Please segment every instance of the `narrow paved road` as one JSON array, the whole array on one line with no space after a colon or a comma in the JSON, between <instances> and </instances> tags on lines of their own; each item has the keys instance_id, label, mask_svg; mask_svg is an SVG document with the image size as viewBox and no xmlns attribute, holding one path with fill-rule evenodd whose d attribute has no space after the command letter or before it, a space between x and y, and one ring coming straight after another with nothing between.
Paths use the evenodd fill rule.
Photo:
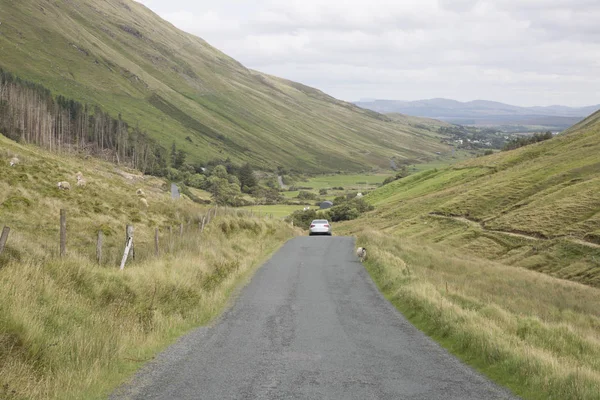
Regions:
<instances>
[{"instance_id":1,"label":"narrow paved road","mask_svg":"<svg viewBox=\"0 0 600 400\"><path fill-rule=\"evenodd\" d=\"M382 297L360 263L355 259L353 239L340 237L299 237L290 241L259 270L251 282L242 291L234 306L212 327L202 328L183 338L140 372L133 382L116 392L111 399L398 399L487 399L515 399L510 394L462 364L417 330Z\"/></svg>"}]
</instances>

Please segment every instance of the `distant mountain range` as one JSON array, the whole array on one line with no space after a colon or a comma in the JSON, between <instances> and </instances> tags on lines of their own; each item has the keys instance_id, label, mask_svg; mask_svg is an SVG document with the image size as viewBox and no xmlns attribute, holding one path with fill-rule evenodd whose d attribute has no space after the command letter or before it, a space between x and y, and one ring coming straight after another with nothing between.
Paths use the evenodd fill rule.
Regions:
<instances>
[{"instance_id":1,"label":"distant mountain range","mask_svg":"<svg viewBox=\"0 0 600 400\"><path fill-rule=\"evenodd\" d=\"M542 107L520 107L492 101L480 100L465 102L440 98L415 101L383 100L371 99L354 102L360 107L372 110L381 113L400 113L413 116L433 118L461 125L508 125L539 126L551 128L563 129L573 125L594 112L600 109L600 104L598 105L577 108L558 105Z\"/></svg>"}]
</instances>

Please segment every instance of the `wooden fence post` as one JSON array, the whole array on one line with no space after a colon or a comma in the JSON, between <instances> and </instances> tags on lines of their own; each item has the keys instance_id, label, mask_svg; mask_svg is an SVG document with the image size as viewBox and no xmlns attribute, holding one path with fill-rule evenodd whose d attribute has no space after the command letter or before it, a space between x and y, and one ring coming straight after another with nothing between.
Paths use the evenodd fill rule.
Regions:
<instances>
[{"instance_id":1,"label":"wooden fence post","mask_svg":"<svg viewBox=\"0 0 600 400\"><path fill-rule=\"evenodd\" d=\"M60 213L60 256L63 257L66 255L66 242L67 234L66 229L67 231L66 218L66 210L61 208Z\"/></svg>"},{"instance_id":2,"label":"wooden fence post","mask_svg":"<svg viewBox=\"0 0 600 400\"><path fill-rule=\"evenodd\" d=\"M0 237L0 254L2 254L6 244L10 230L11 229L7 226L5 226Z\"/></svg>"},{"instance_id":3,"label":"wooden fence post","mask_svg":"<svg viewBox=\"0 0 600 400\"><path fill-rule=\"evenodd\" d=\"M206 217L207 216L203 216L202 219L201 233L202 232L203 232L205 227Z\"/></svg>"},{"instance_id":4,"label":"wooden fence post","mask_svg":"<svg viewBox=\"0 0 600 400\"><path fill-rule=\"evenodd\" d=\"M172 232L172 228L173 227L169 226L169 252L172 252L173 250L173 241Z\"/></svg>"},{"instance_id":5,"label":"wooden fence post","mask_svg":"<svg viewBox=\"0 0 600 400\"><path fill-rule=\"evenodd\" d=\"M96 253L97 263L100 264L102 263L102 255L103 237L103 233L100 229L98 232L97 238L97 242Z\"/></svg>"},{"instance_id":6,"label":"wooden fence post","mask_svg":"<svg viewBox=\"0 0 600 400\"><path fill-rule=\"evenodd\" d=\"M135 260L135 251L133 239L134 227L131 225L127 225L126 228L126 241L130 239L128 238L131 238L131 248L130 255L131 253L131 258Z\"/></svg>"},{"instance_id":7,"label":"wooden fence post","mask_svg":"<svg viewBox=\"0 0 600 400\"><path fill-rule=\"evenodd\" d=\"M159 229L157 228L155 228L155 236L154 240L155 246L155 256L158 257L159 255Z\"/></svg>"},{"instance_id":8,"label":"wooden fence post","mask_svg":"<svg viewBox=\"0 0 600 400\"><path fill-rule=\"evenodd\" d=\"M183 235L184 229L184 225L182 222L180 225L180 237L184 236Z\"/></svg>"},{"instance_id":9,"label":"wooden fence post","mask_svg":"<svg viewBox=\"0 0 600 400\"><path fill-rule=\"evenodd\" d=\"M128 258L129 254L133 247L133 226L127 224L126 229L127 239L123 257L120 266L120 270L124 270L125 264Z\"/></svg>"}]
</instances>

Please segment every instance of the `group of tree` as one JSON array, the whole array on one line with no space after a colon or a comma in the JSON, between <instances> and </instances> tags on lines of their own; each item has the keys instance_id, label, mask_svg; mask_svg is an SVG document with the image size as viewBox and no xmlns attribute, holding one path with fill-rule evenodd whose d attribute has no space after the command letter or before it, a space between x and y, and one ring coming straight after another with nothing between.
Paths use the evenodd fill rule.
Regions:
<instances>
[{"instance_id":1,"label":"group of tree","mask_svg":"<svg viewBox=\"0 0 600 400\"><path fill-rule=\"evenodd\" d=\"M275 203L280 200L280 195L274 184L272 188L260 187L251 164L238 165L229 160L214 160L207 163L187 163L185 151L176 147L173 142L170 154L138 128L133 128L123 121L121 115L115 118L96 106L92 106L61 96L56 96L44 86L22 79L0 68L0 133L18 142L35 144L48 150L59 153L66 152L83 153L135 168L145 173L166 178L174 182L181 182L188 186L208 190L218 204L239 205L243 203L242 194L250 194L256 197L262 197L265 202Z\"/></svg>"},{"instance_id":2,"label":"group of tree","mask_svg":"<svg viewBox=\"0 0 600 400\"><path fill-rule=\"evenodd\" d=\"M244 193L257 198L261 198L265 204L272 204L278 202L280 198L278 190L259 185L253 167L248 163L238 165L228 158L224 160L212 160L206 163L186 163L186 154L173 143L171 147L171 158L170 167L166 169L164 176L174 182L180 182L190 187L204 190L212 194L213 200L220 205L239 206L246 205Z\"/></svg>"},{"instance_id":3,"label":"group of tree","mask_svg":"<svg viewBox=\"0 0 600 400\"><path fill-rule=\"evenodd\" d=\"M544 133L536 133L530 136L525 136L514 138L505 144L502 150L506 151L515 149L535 143L541 142L547 140L552 139L553 135L551 131L548 131Z\"/></svg>"},{"instance_id":4,"label":"group of tree","mask_svg":"<svg viewBox=\"0 0 600 400\"><path fill-rule=\"evenodd\" d=\"M312 209L296 211L289 216L288 220L293 221L294 225L304 229L308 229L312 220L317 219L326 219L332 222L336 222L352 220L369 211L371 211L375 208L363 198L356 197L356 193L350 193L346 195L336 197L333 201L335 205L331 208L326 210L318 210Z\"/></svg>"},{"instance_id":5,"label":"group of tree","mask_svg":"<svg viewBox=\"0 0 600 400\"><path fill-rule=\"evenodd\" d=\"M60 96L55 96L43 86L19 78L10 73L0 69L0 132L11 139L21 142L35 144L53 152L81 152L139 169L143 172L153 174L164 169L167 164L166 152L138 128L131 128L122 119L120 115L116 119L98 107L94 107Z\"/></svg>"}]
</instances>

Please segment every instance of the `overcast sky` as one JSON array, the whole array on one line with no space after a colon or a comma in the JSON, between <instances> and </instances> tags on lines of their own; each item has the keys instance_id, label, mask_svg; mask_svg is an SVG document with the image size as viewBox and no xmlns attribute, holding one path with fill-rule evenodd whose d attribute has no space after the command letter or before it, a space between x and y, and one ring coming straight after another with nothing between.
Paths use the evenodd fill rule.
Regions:
<instances>
[{"instance_id":1,"label":"overcast sky","mask_svg":"<svg viewBox=\"0 0 600 400\"><path fill-rule=\"evenodd\" d=\"M248 67L316 87L338 98L351 101L367 98L409 100L443 97L464 101L478 99L501 101L517 105L546 105L557 104L580 106L600 103L600 0L326 0L257 0L253 1L219 0L141 0L145 5L181 29L201 37Z\"/></svg>"}]
</instances>

